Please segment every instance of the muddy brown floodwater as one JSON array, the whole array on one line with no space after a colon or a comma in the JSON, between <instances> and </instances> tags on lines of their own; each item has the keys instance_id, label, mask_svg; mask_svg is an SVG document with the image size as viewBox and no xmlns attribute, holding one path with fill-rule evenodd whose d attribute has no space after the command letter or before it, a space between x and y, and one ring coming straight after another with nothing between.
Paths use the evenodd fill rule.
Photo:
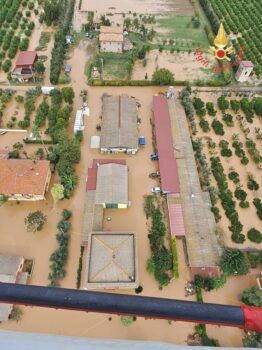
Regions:
<instances>
[{"instance_id":1,"label":"muddy brown floodwater","mask_svg":"<svg viewBox=\"0 0 262 350\"><path fill-rule=\"evenodd\" d=\"M148 174L156 169L157 164L149 160L152 152L151 125L150 126L152 96L165 88L126 87L113 88L109 87L93 88L87 87L84 72L85 65L88 58L85 46L81 44L73 52L70 60L73 64L71 76L73 77L72 85L76 93L73 115L81 105L80 90L88 88L88 100L91 112L90 117L85 117L84 140L81 147L82 159L76 170L79 177L79 183L72 199L62 201L54 206L49 193L45 202L35 203L7 203L0 208L1 232L0 230L1 253L22 255L35 260L35 266L32 278L28 283L44 286L48 285L49 257L57 246L55 236L57 223L60 219L62 209L67 208L73 211L71 239L69 246L69 257L66 267L67 275L61 282L61 287L70 288L75 288L80 248L86 181L87 168L91 165L94 158L109 158L113 156L101 155L96 151L90 149L90 140L92 135L97 135L96 126L100 121L101 109L101 95L105 93L115 95L125 93L137 98L141 105L140 113L142 121L140 135L145 135L147 142L146 147L133 156L123 155L129 168L129 194L132 206L126 210L105 210L105 216L111 216L113 221L104 223L105 229L114 230L135 231L138 237L138 267L139 283L144 287L141 295L180 299L185 299L184 292L184 284L190 278L188 269L185 263L182 241L178 241L179 272L180 278L160 291L153 277L146 272L146 261L150 254L146 221L143 209L143 196L150 193L151 187L157 185L156 181L149 178ZM161 341L185 345L188 334L194 332L194 324L179 322L174 322L170 324L164 320L147 320L140 318L129 327L125 327L121 324L119 316L113 316L109 322L109 315L49 309L34 307L21 307L23 314L21 322L9 321L0 325L0 329L69 335L83 337L131 339L139 339ZM242 289L250 284L250 275L238 278L232 278L232 282L219 292L215 291L204 296L205 301L239 305L239 300L238 296ZM215 338L219 338L220 344L224 346L240 346L243 333L240 329L223 327L216 332L216 327L211 326L210 331ZM31 211L42 210L47 216L47 222L42 232L35 234L26 232L24 221L25 216ZM0 149L10 142L16 142L17 135L10 136L5 135L0 140ZM120 293L127 293L134 294L134 291L120 291ZM57 177L53 176L52 183L57 182ZM194 295L186 300L195 300ZM73 124L74 116L71 121L71 129Z\"/></svg>"},{"instance_id":2,"label":"muddy brown floodwater","mask_svg":"<svg viewBox=\"0 0 262 350\"><path fill-rule=\"evenodd\" d=\"M150 0L128 0L124 1L118 0L99 0L95 2L90 1L86 0L82 0L81 11L95 11L96 15L100 15L106 13L126 13L130 11L132 12L147 14L161 14L173 11L177 14L187 15L191 15L194 13L192 5L189 0L156 0L158 1Z\"/></svg>"}]
</instances>

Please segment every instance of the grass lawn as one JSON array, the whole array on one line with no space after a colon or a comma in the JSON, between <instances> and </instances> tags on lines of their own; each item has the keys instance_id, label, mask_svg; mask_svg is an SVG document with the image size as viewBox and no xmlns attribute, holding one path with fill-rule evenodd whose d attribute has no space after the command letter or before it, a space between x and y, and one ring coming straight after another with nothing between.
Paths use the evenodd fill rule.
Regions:
<instances>
[{"instance_id":1,"label":"grass lawn","mask_svg":"<svg viewBox=\"0 0 262 350\"><path fill-rule=\"evenodd\" d=\"M130 56L131 55L127 52L128 53L105 53L101 55L103 58L104 73L104 77L102 77L106 80L117 79L122 80L129 79L132 69L133 64L132 63Z\"/></svg>"},{"instance_id":2,"label":"grass lawn","mask_svg":"<svg viewBox=\"0 0 262 350\"><path fill-rule=\"evenodd\" d=\"M197 47L202 47L200 48L206 49L210 46L204 28L204 26L201 19L201 24L199 28L193 28L190 16L177 16L173 17L158 18L155 29L157 32L155 40L158 44L162 44L164 39L168 40L173 39L175 43L174 48L178 48L182 51L186 51L189 49L193 50Z\"/></svg>"}]
</instances>

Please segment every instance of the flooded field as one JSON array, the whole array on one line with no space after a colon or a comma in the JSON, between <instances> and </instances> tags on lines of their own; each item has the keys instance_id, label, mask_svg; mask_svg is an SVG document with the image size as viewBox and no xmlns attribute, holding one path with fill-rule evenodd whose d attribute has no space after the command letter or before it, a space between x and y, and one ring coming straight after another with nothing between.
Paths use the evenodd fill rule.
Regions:
<instances>
[{"instance_id":1,"label":"flooded field","mask_svg":"<svg viewBox=\"0 0 262 350\"><path fill-rule=\"evenodd\" d=\"M153 74L156 69L166 68L173 72L176 80L189 80L191 81L200 79L203 80L209 80L213 74L210 69L204 68L195 60L194 53L172 53L165 51L161 53L157 50L153 50L148 53L146 58L147 62L146 66L144 68L142 60L137 60L134 66L132 75L132 79L137 80L143 80L146 74L148 75L148 79L151 79ZM209 57L213 63L209 65L211 69L215 63L212 59L210 54Z\"/></svg>"},{"instance_id":2,"label":"flooded field","mask_svg":"<svg viewBox=\"0 0 262 350\"><path fill-rule=\"evenodd\" d=\"M101 95L105 93L115 95L125 93L137 98L141 105L140 113L142 121L140 135L145 135L147 142L146 147L133 156L118 156L126 159L129 170L129 196L132 206L126 210L105 210L105 216L112 216L112 222L104 221L105 230L129 230L137 233L138 241L138 266L139 284L143 286L143 295L180 299L185 299L184 289L185 283L190 277L185 261L182 242L178 241L179 270L180 278L161 291L154 279L146 270L146 261L150 254L146 218L143 211L143 205L144 195L149 194L152 186L156 186L157 182L148 177L149 173L156 170L156 164L150 161L150 155L153 151L150 125L152 96L165 88L124 87L114 88L88 88L86 84L86 78L84 74L88 54L85 44L81 43L73 51L68 62L73 63L71 75L73 78L71 84L75 92L74 109L71 121L71 129L73 124L75 112L81 105L80 90L88 89L88 102L91 113L90 117L85 117L84 140L81 147L82 155L81 162L76 169L79 179L79 183L73 197L69 200L64 200L55 205L48 193L46 202L32 203L6 203L0 210L0 218L2 225L0 233L1 247L1 254L15 254L34 259L35 265L33 275L29 283L44 286L48 285L49 257L58 245L55 237L57 224L60 219L62 209L67 208L73 212L71 238L69 246L69 258L66 268L67 274L61 283L62 287L75 288L80 247L86 183L87 168L91 166L93 158L112 158L107 155L102 155L97 151L90 149L91 136L100 134L96 131L96 125L100 122L101 108ZM0 325L0 329L7 329L20 331L50 333L84 337L155 340L179 344L185 344L189 333L194 333L194 325L189 323L177 322L168 323L167 321L138 319L129 327L123 327L118 316L112 316L111 322L108 315L25 307L21 307L23 314L22 320L18 323L11 321ZM226 287L218 292L214 291L204 295L204 301L240 305L238 296L243 288L251 284L250 275L239 278L233 278ZM221 327L226 333L220 332L211 333L218 328L212 325L209 335L219 339L221 346L240 346L243 333L240 329ZM25 217L30 211L41 210L47 215L47 222L43 230L35 234L27 232L24 223ZM8 133L0 137L0 149L21 140L21 135ZM53 176L51 185L57 182L57 177ZM123 293L135 293L132 291L119 291ZM196 300L194 295L186 300ZM232 295L236 296L232 301ZM218 297L223 294L223 298Z\"/></svg>"},{"instance_id":3,"label":"flooded field","mask_svg":"<svg viewBox=\"0 0 262 350\"><path fill-rule=\"evenodd\" d=\"M133 12L147 14L156 14L168 12L175 12L176 14L191 15L193 14L193 8L189 0L159 0L155 1L151 0L130 0L126 1L116 0L99 0L95 2L91 2L87 0L82 0L81 11L94 11L98 15L106 13L117 13L121 12L124 13Z\"/></svg>"}]
</instances>

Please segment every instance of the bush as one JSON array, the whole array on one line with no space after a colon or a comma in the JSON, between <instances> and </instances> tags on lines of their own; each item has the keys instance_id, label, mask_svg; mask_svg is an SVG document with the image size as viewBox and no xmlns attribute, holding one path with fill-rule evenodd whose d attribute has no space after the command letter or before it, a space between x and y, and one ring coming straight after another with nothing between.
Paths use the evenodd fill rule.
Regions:
<instances>
[{"instance_id":1,"label":"bush","mask_svg":"<svg viewBox=\"0 0 262 350\"><path fill-rule=\"evenodd\" d=\"M6 59L2 64L2 68L5 73L7 73L10 69L11 65L11 61L8 59Z\"/></svg>"},{"instance_id":2,"label":"bush","mask_svg":"<svg viewBox=\"0 0 262 350\"><path fill-rule=\"evenodd\" d=\"M248 261L243 252L237 249L230 248L226 248L223 253L221 257L220 264L220 266L223 272L229 275L244 275L248 273L249 267Z\"/></svg>"},{"instance_id":3,"label":"bush","mask_svg":"<svg viewBox=\"0 0 262 350\"><path fill-rule=\"evenodd\" d=\"M235 184L239 183L239 174L236 172L235 171L231 171L228 175L229 179L233 181Z\"/></svg>"},{"instance_id":4,"label":"bush","mask_svg":"<svg viewBox=\"0 0 262 350\"><path fill-rule=\"evenodd\" d=\"M152 79L155 84L158 85L173 85L174 81L174 76L172 72L165 68L162 68L154 72Z\"/></svg>"},{"instance_id":5,"label":"bush","mask_svg":"<svg viewBox=\"0 0 262 350\"><path fill-rule=\"evenodd\" d=\"M262 233L254 228L250 229L247 233L247 235L250 241L257 243L262 243Z\"/></svg>"},{"instance_id":6,"label":"bush","mask_svg":"<svg viewBox=\"0 0 262 350\"><path fill-rule=\"evenodd\" d=\"M235 197L240 200L242 201L246 201L245 200L247 196L247 193L243 190L241 188L237 188L234 193Z\"/></svg>"},{"instance_id":7,"label":"bush","mask_svg":"<svg viewBox=\"0 0 262 350\"><path fill-rule=\"evenodd\" d=\"M259 189L259 185L254 179L253 175L249 174L248 177L248 181L247 186L249 190L253 190L257 191Z\"/></svg>"},{"instance_id":8,"label":"bush","mask_svg":"<svg viewBox=\"0 0 262 350\"><path fill-rule=\"evenodd\" d=\"M77 279L76 288L79 289L81 285L81 278L82 272L83 258L84 248L82 245L80 249L80 254L78 266L77 273Z\"/></svg>"},{"instance_id":9,"label":"bush","mask_svg":"<svg viewBox=\"0 0 262 350\"><path fill-rule=\"evenodd\" d=\"M219 107L222 112L223 112L227 109L229 108L229 104L228 100L226 100L224 96L220 96L217 101Z\"/></svg>"},{"instance_id":10,"label":"bush","mask_svg":"<svg viewBox=\"0 0 262 350\"><path fill-rule=\"evenodd\" d=\"M178 259L177 251L176 240L176 239L177 238L173 237L171 239L171 250L173 258L173 277L177 278L178 280L179 276Z\"/></svg>"},{"instance_id":11,"label":"bush","mask_svg":"<svg viewBox=\"0 0 262 350\"><path fill-rule=\"evenodd\" d=\"M143 287L141 286L137 286L139 287L135 288L135 293L138 294L142 293L143 289Z\"/></svg>"},{"instance_id":12,"label":"bush","mask_svg":"<svg viewBox=\"0 0 262 350\"><path fill-rule=\"evenodd\" d=\"M216 119L214 119L211 124L212 128L213 128L215 133L218 135L219 135L223 136L224 134L223 124L219 121Z\"/></svg>"},{"instance_id":13,"label":"bush","mask_svg":"<svg viewBox=\"0 0 262 350\"><path fill-rule=\"evenodd\" d=\"M28 214L24 221L27 227L27 231L32 232L40 231L42 230L47 218L41 211L36 211Z\"/></svg>"},{"instance_id":14,"label":"bush","mask_svg":"<svg viewBox=\"0 0 262 350\"><path fill-rule=\"evenodd\" d=\"M247 254L247 258L251 267L251 268L255 268L260 267L262 266L262 252L261 250L259 251L249 252L245 253Z\"/></svg>"},{"instance_id":15,"label":"bush","mask_svg":"<svg viewBox=\"0 0 262 350\"><path fill-rule=\"evenodd\" d=\"M207 102L206 104L206 108L208 112L209 115L211 116L215 116L217 112L214 107L214 104L211 102Z\"/></svg>"},{"instance_id":16,"label":"bush","mask_svg":"<svg viewBox=\"0 0 262 350\"><path fill-rule=\"evenodd\" d=\"M227 126L232 127L234 126L233 117L231 114L224 114L222 118L222 119L226 124Z\"/></svg>"},{"instance_id":17,"label":"bush","mask_svg":"<svg viewBox=\"0 0 262 350\"><path fill-rule=\"evenodd\" d=\"M202 119L201 120L199 123L199 125L203 131L203 132L207 132L211 130L210 129L209 124L206 120Z\"/></svg>"},{"instance_id":18,"label":"bush","mask_svg":"<svg viewBox=\"0 0 262 350\"><path fill-rule=\"evenodd\" d=\"M125 326L127 327L131 325L136 319L135 317L129 316L121 316L121 323Z\"/></svg>"},{"instance_id":19,"label":"bush","mask_svg":"<svg viewBox=\"0 0 262 350\"><path fill-rule=\"evenodd\" d=\"M241 299L243 303L250 306L254 306L261 307L262 305L262 291L259 287L255 286L257 287L253 287L245 289L242 295Z\"/></svg>"}]
</instances>

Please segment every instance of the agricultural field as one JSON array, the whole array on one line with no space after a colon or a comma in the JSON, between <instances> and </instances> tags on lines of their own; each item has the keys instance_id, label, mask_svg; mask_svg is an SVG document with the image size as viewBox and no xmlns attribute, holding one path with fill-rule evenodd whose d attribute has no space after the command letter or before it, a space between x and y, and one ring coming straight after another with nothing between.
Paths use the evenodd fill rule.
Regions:
<instances>
[{"instance_id":1,"label":"agricultural field","mask_svg":"<svg viewBox=\"0 0 262 350\"><path fill-rule=\"evenodd\" d=\"M219 1L215 0L199 0L211 24L214 33L217 33L220 22L223 22L226 31L228 35L232 35L232 42L237 52L240 53L242 49L244 52L244 58L247 60L251 60L255 66L254 71L257 76L259 77L262 73L262 12L261 1L257 0L251 0L247 1L243 0L236 1L232 0Z\"/></svg>"},{"instance_id":2,"label":"agricultural field","mask_svg":"<svg viewBox=\"0 0 262 350\"><path fill-rule=\"evenodd\" d=\"M1 0L0 5L0 66L2 71L0 74L0 80L6 80L6 76L10 71L15 61L16 56L19 51L25 51L29 48L30 39L34 31L39 11L35 6L34 2L30 1L12 0Z\"/></svg>"},{"instance_id":3,"label":"agricultural field","mask_svg":"<svg viewBox=\"0 0 262 350\"><path fill-rule=\"evenodd\" d=\"M209 191L212 203L212 210L216 219L220 240L223 245L237 247L247 247L258 248L262 241L261 222L262 218L261 185L262 163L262 131L261 127L262 99L256 96L248 97L241 94L232 94L225 96L215 93L192 92L191 97L192 104L189 108L185 97L189 94L184 90L183 97L186 108L192 135L192 140L201 180L202 189Z\"/></svg>"}]
</instances>

